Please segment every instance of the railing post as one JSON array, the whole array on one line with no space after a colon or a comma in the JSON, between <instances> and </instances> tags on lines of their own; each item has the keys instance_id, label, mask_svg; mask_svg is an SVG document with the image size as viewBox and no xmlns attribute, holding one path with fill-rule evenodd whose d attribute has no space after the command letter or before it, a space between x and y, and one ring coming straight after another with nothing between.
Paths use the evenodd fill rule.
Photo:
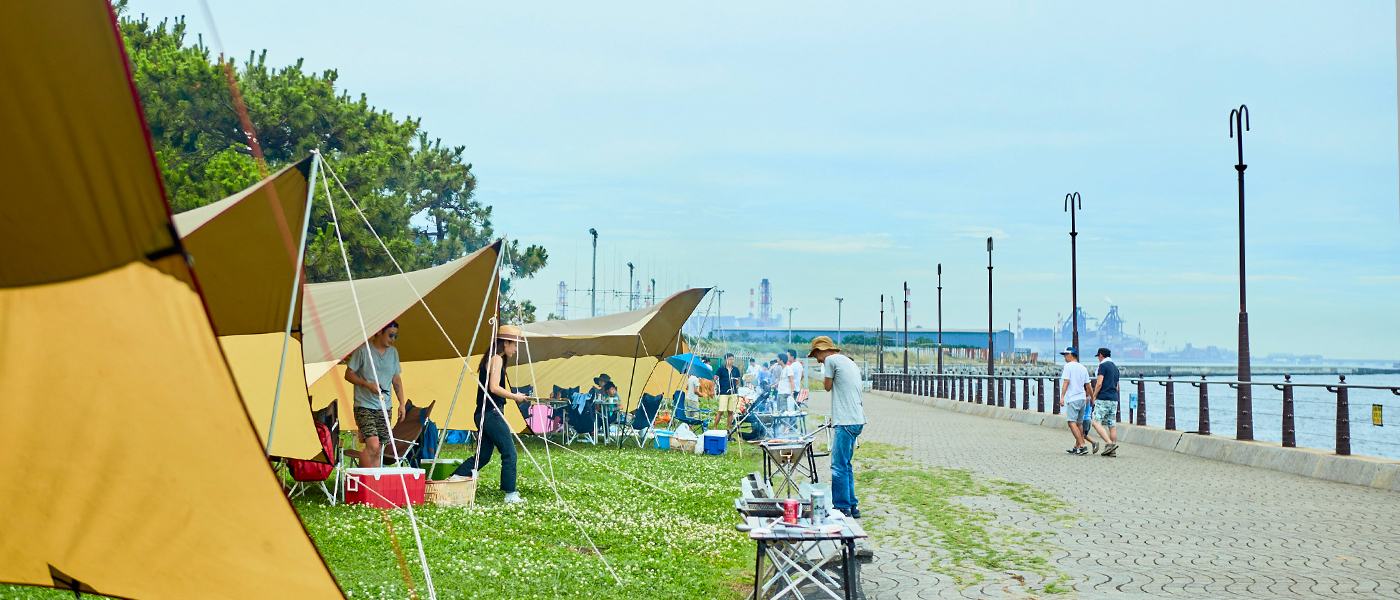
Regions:
<instances>
[{"instance_id":1,"label":"railing post","mask_svg":"<svg viewBox=\"0 0 1400 600\"><path fill-rule=\"evenodd\" d=\"M1045 410L1044 383L1044 379L1040 377L1037 377L1037 412L1044 414Z\"/></svg>"},{"instance_id":2,"label":"railing post","mask_svg":"<svg viewBox=\"0 0 1400 600\"><path fill-rule=\"evenodd\" d=\"M1052 414L1058 415L1061 414L1060 397L1060 385L1058 379L1052 379Z\"/></svg>"},{"instance_id":3,"label":"railing post","mask_svg":"<svg viewBox=\"0 0 1400 600\"><path fill-rule=\"evenodd\" d=\"M1005 407L1004 382L1004 378L1000 377L996 377L996 406L1001 407Z\"/></svg>"},{"instance_id":4,"label":"railing post","mask_svg":"<svg viewBox=\"0 0 1400 600\"><path fill-rule=\"evenodd\" d=\"M1022 406L1023 410L1030 411L1029 388L1030 378L1022 378Z\"/></svg>"},{"instance_id":5,"label":"railing post","mask_svg":"<svg viewBox=\"0 0 1400 600\"><path fill-rule=\"evenodd\" d=\"M1285 374L1285 381L1283 385L1273 385L1275 389L1282 391L1282 401L1281 446L1286 447L1296 447L1295 421L1294 414L1294 391L1291 382L1291 375Z\"/></svg>"},{"instance_id":6,"label":"railing post","mask_svg":"<svg viewBox=\"0 0 1400 600\"><path fill-rule=\"evenodd\" d=\"M1345 375L1339 375L1339 386L1327 386L1328 391L1336 392L1337 398L1336 427L1336 454L1345 456L1351 454L1350 441L1349 407L1348 402L1348 389L1345 384Z\"/></svg>"},{"instance_id":7,"label":"railing post","mask_svg":"<svg viewBox=\"0 0 1400 600\"><path fill-rule=\"evenodd\" d=\"M1165 417L1164 428L1167 430L1176 430L1176 420L1174 400L1174 384L1172 381L1172 374L1168 373L1167 376L1168 382L1159 382L1165 389L1165 399L1164 403Z\"/></svg>"},{"instance_id":8,"label":"railing post","mask_svg":"<svg viewBox=\"0 0 1400 600\"><path fill-rule=\"evenodd\" d=\"M984 395L985 381L985 377L978 377L977 381L976 404L985 404L986 396Z\"/></svg>"},{"instance_id":9,"label":"railing post","mask_svg":"<svg viewBox=\"0 0 1400 600\"><path fill-rule=\"evenodd\" d=\"M1138 395L1137 414L1136 424L1140 426L1146 426L1147 422L1146 413L1146 403L1145 394L1146 384L1144 374L1140 373L1137 388Z\"/></svg>"},{"instance_id":10,"label":"railing post","mask_svg":"<svg viewBox=\"0 0 1400 600\"><path fill-rule=\"evenodd\" d=\"M1115 418L1115 423L1122 423L1122 408L1123 404L1120 392L1120 397L1118 402L1116 404L1115 409L1116 413ZM1096 398L1090 398L1090 400L1096 400Z\"/></svg>"},{"instance_id":11,"label":"railing post","mask_svg":"<svg viewBox=\"0 0 1400 600\"><path fill-rule=\"evenodd\" d=\"M1209 410L1207 385L1205 375L1201 375L1201 383L1192 383L1193 386L1199 388L1198 427L1197 433L1204 435L1210 435L1210 417Z\"/></svg>"}]
</instances>

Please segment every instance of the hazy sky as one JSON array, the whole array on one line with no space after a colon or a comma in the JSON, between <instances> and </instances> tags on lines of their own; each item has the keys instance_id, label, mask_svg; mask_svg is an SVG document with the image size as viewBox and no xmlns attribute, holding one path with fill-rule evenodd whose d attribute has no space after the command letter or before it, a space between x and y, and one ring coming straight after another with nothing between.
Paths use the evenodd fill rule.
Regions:
<instances>
[{"instance_id":1,"label":"hazy sky","mask_svg":"<svg viewBox=\"0 0 1400 600\"><path fill-rule=\"evenodd\" d=\"M1102 317L1111 297L1132 329L1140 322L1146 338L1234 348L1238 308L1235 147L1226 122L1231 107L1249 104L1252 130L1245 135L1250 312L1253 351L1400 358L1400 190L1397 183L1396 18L1393 2L1177 2L901 3L605 2L210 2L227 51L236 56L267 48L272 65L304 58L309 69L337 68L342 87L400 115L420 116L429 133L466 148L479 180L479 199L494 206L497 230L549 249L550 266L521 288L546 313L553 310L558 282L587 291L590 226L600 230L599 288L625 288L629 260L666 295L684 286L720 285L727 315L747 315L748 290L770 278L776 308L795 307L798 327L835 324L837 295L845 298L844 324L875 325L880 293L897 294L905 280L912 286L913 325L935 326L935 263L943 263L946 327L986 327L986 235L995 236L995 323L1047 327L1070 312L1069 216L1062 212L1065 193L1080 191L1079 297L1091 316ZM194 33L209 29L195 1L132 1L132 13L187 17ZM588 316L587 294L571 294L570 317Z\"/></svg>"}]
</instances>

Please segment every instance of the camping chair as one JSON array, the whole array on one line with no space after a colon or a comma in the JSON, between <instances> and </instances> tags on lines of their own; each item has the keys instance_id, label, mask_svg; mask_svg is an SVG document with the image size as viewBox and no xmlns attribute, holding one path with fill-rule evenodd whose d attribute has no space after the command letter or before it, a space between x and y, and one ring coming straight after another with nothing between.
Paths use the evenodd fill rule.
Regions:
<instances>
[{"instance_id":1,"label":"camping chair","mask_svg":"<svg viewBox=\"0 0 1400 600\"><path fill-rule=\"evenodd\" d=\"M752 402L747 404L743 409L734 415L733 422L729 428L728 435L732 440L737 435L745 442L762 440L767 437L767 427L759 420L754 410L764 399L762 394Z\"/></svg>"},{"instance_id":2,"label":"camping chair","mask_svg":"<svg viewBox=\"0 0 1400 600\"><path fill-rule=\"evenodd\" d=\"M292 480L287 492L289 498L302 494L315 487L325 494L331 505L335 506L339 488L339 478L335 477L334 490L328 489L326 483L342 466L344 456L340 451L337 400L321 410L313 412L313 421L323 448L323 454L326 462L289 459L285 461L288 473Z\"/></svg>"},{"instance_id":3,"label":"camping chair","mask_svg":"<svg viewBox=\"0 0 1400 600\"><path fill-rule=\"evenodd\" d=\"M626 423L628 430L625 434L634 439L639 448L645 447L645 439L651 436L655 428L655 422L665 395L659 394L653 395L643 393L638 405L631 415L630 423ZM619 436L618 443L620 448L623 442L623 436Z\"/></svg>"},{"instance_id":4,"label":"camping chair","mask_svg":"<svg viewBox=\"0 0 1400 600\"><path fill-rule=\"evenodd\" d=\"M687 407L685 390L678 390L673 394L675 408L673 413L671 430L674 431L681 424L688 426L696 435L701 435L707 429L712 411L707 409L695 408L691 409ZM698 431L693 430L697 425L701 429Z\"/></svg>"},{"instance_id":5,"label":"camping chair","mask_svg":"<svg viewBox=\"0 0 1400 600\"><path fill-rule=\"evenodd\" d=\"M395 456L402 461L406 461L410 466L417 468L421 463L422 437L435 402L426 407L416 407L409 401L403 418L392 428L391 433L393 447L391 451L386 444L381 451L382 455L381 464L385 465L394 464Z\"/></svg>"},{"instance_id":6,"label":"camping chair","mask_svg":"<svg viewBox=\"0 0 1400 600\"><path fill-rule=\"evenodd\" d=\"M559 438L560 443L567 443L573 433L569 425L568 415L570 403L574 394L579 393L581 385L570 388L565 388L555 385L551 394L549 403L552 409L552 415Z\"/></svg>"},{"instance_id":7,"label":"camping chair","mask_svg":"<svg viewBox=\"0 0 1400 600\"><path fill-rule=\"evenodd\" d=\"M565 421L570 431L565 444L571 444L580 437L587 435L596 444L597 417L596 404L592 393L574 393L571 403L564 408L566 417ZM581 400L581 406L574 408Z\"/></svg>"}]
</instances>

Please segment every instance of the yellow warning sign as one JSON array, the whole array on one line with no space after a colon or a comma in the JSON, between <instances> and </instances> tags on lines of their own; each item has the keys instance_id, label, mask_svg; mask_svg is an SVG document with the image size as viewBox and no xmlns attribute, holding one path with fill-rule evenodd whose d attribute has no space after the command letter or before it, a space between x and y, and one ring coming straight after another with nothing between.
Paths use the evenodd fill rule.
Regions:
<instances>
[{"instance_id":1,"label":"yellow warning sign","mask_svg":"<svg viewBox=\"0 0 1400 600\"><path fill-rule=\"evenodd\" d=\"M1372 418L1374 426L1383 426L1383 406L1378 404L1372 404Z\"/></svg>"}]
</instances>

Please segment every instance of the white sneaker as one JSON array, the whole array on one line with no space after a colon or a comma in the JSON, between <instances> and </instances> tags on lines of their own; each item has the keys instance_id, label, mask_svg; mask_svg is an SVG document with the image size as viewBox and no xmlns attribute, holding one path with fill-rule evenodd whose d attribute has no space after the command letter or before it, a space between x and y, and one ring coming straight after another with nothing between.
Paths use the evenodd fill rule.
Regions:
<instances>
[{"instance_id":1,"label":"white sneaker","mask_svg":"<svg viewBox=\"0 0 1400 600\"><path fill-rule=\"evenodd\" d=\"M504 499L504 503L509 504L517 504L526 502L526 500L520 496L518 492L511 492L507 493Z\"/></svg>"}]
</instances>

